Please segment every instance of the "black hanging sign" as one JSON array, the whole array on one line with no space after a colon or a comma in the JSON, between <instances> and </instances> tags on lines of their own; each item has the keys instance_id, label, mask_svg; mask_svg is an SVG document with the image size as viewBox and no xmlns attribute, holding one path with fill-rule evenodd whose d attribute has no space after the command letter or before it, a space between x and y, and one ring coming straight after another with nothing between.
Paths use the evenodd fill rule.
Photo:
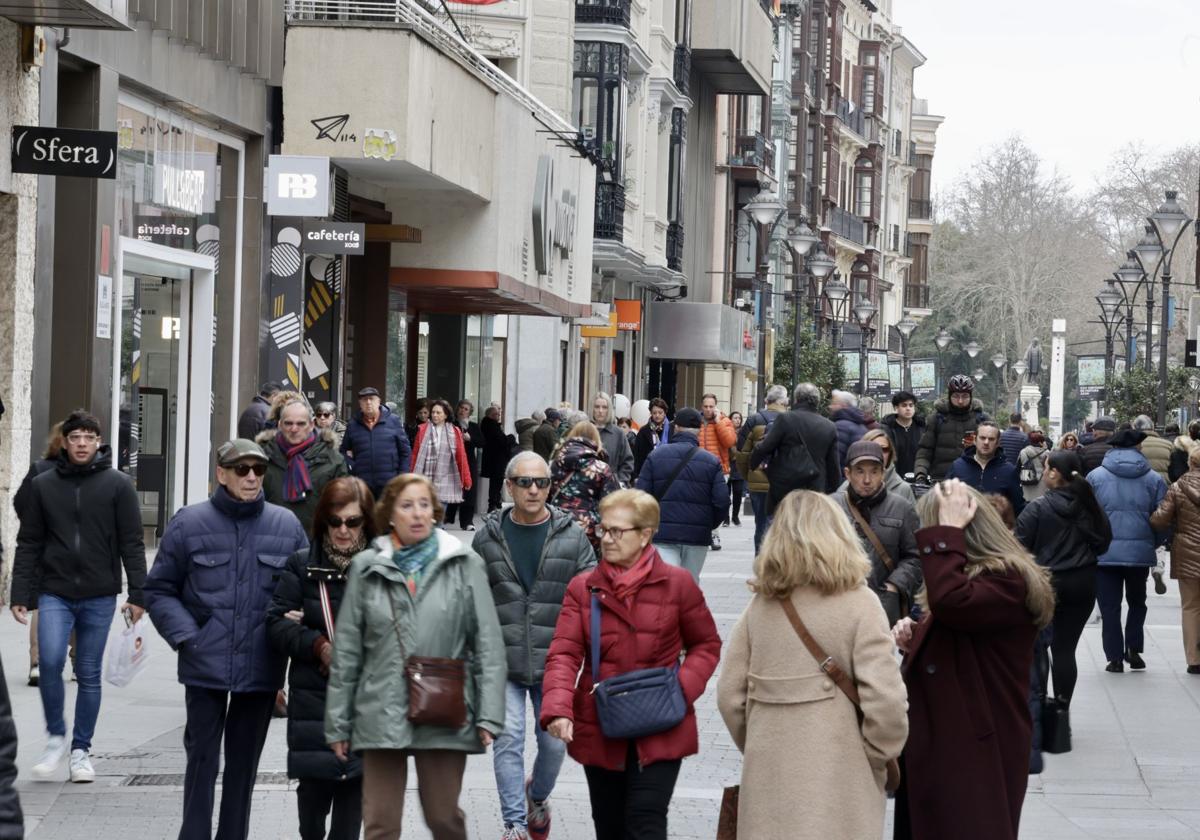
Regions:
<instances>
[{"instance_id":1,"label":"black hanging sign","mask_svg":"<svg viewBox=\"0 0 1200 840\"><path fill-rule=\"evenodd\" d=\"M33 126L12 126L12 172L42 175L60 175L104 179L116 179L117 132Z\"/></svg>"}]
</instances>

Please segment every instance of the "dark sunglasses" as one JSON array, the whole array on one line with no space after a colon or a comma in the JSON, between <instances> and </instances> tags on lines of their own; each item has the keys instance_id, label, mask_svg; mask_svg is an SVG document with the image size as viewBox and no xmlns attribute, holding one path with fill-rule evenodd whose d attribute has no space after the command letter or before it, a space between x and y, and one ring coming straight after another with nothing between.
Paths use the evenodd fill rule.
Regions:
<instances>
[{"instance_id":1,"label":"dark sunglasses","mask_svg":"<svg viewBox=\"0 0 1200 840\"><path fill-rule=\"evenodd\" d=\"M329 417L333 416L333 412L317 412L316 415L318 417Z\"/></svg>"},{"instance_id":2,"label":"dark sunglasses","mask_svg":"<svg viewBox=\"0 0 1200 840\"><path fill-rule=\"evenodd\" d=\"M362 514L343 519L331 514L327 519L327 523L330 528L335 530L344 525L351 530L360 527L365 522L365 518Z\"/></svg>"},{"instance_id":3,"label":"dark sunglasses","mask_svg":"<svg viewBox=\"0 0 1200 840\"><path fill-rule=\"evenodd\" d=\"M239 463L227 468L232 470L238 477L246 477L252 470L256 477L263 477L267 471L267 465L262 463L249 464Z\"/></svg>"},{"instance_id":4,"label":"dark sunglasses","mask_svg":"<svg viewBox=\"0 0 1200 840\"><path fill-rule=\"evenodd\" d=\"M516 486L523 489L527 489L534 485L541 489L547 488L551 482L551 478L543 477L518 476L510 479Z\"/></svg>"}]
</instances>

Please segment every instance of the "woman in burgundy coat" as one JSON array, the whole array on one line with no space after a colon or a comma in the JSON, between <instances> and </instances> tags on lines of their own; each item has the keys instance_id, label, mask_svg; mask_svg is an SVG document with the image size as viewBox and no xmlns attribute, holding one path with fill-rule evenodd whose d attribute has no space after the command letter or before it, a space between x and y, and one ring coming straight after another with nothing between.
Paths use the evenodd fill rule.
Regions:
<instances>
[{"instance_id":1,"label":"woman in burgundy coat","mask_svg":"<svg viewBox=\"0 0 1200 840\"><path fill-rule=\"evenodd\" d=\"M668 809L683 757L698 753L698 730L693 705L700 697L718 662L721 640L700 588L686 570L663 562L651 540L659 525L659 507L653 496L640 490L618 490L600 502L601 524L595 529L601 540L603 559L594 570L577 575L569 584L546 661L539 723L553 736L567 742L569 754L585 768L597 840L666 840ZM601 730L592 688L590 606L595 596L600 612L600 678L604 680L635 670L679 665L678 679L688 711L682 721L672 728L635 740L608 739Z\"/></svg>"},{"instance_id":2,"label":"woman in burgundy coat","mask_svg":"<svg viewBox=\"0 0 1200 840\"><path fill-rule=\"evenodd\" d=\"M1045 570L1038 566L980 494L957 480L949 480L924 496L917 506L924 527L916 535L925 580L926 614L919 624L904 618L893 630L898 645L905 654L902 670L909 693L909 737L902 757L904 778L896 797L895 837L919 840L1016 840L1027 780L1032 732L1028 698L1035 635L1052 619L1055 598Z\"/></svg>"}]
</instances>

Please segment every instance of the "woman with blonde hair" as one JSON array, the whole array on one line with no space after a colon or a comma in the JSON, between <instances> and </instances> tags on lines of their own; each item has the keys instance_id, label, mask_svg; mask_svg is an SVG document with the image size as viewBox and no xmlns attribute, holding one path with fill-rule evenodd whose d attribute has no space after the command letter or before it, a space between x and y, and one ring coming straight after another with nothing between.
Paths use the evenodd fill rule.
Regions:
<instances>
[{"instance_id":1,"label":"woman with blonde hair","mask_svg":"<svg viewBox=\"0 0 1200 840\"><path fill-rule=\"evenodd\" d=\"M606 461L599 431L591 422L585 420L574 425L556 451L551 462L551 485L549 503L571 514L587 534L599 558L600 552L600 539L596 534L596 527L600 520L599 507L601 499L620 488L612 469Z\"/></svg>"},{"instance_id":2,"label":"woman with blonde hair","mask_svg":"<svg viewBox=\"0 0 1200 840\"><path fill-rule=\"evenodd\" d=\"M886 765L900 754L908 729L905 688L895 659L885 616L877 596L865 585L871 566L845 514L827 495L797 490L781 501L754 565L753 599L734 627L718 682L717 704L733 740L744 755L738 821L738 836L766 840L880 837L884 826ZM793 610L828 662L819 661L791 619ZM858 708L833 676L835 663L858 695ZM780 796L779 783L786 778L789 795Z\"/></svg>"},{"instance_id":3,"label":"woman with blonde hair","mask_svg":"<svg viewBox=\"0 0 1200 840\"><path fill-rule=\"evenodd\" d=\"M903 757L904 781L896 795L895 838L962 837L966 825L975 840L1016 840L1029 769L1032 722L1028 701L1035 637L1053 618L1055 600L1047 570L1038 565L981 494L960 481L951 479L922 497L917 508L923 527L917 534L925 583L926 614L918 624L905 617L892 631L905 657L902 668L909 694L910 738Z\"/></svg>"}]
</instances>

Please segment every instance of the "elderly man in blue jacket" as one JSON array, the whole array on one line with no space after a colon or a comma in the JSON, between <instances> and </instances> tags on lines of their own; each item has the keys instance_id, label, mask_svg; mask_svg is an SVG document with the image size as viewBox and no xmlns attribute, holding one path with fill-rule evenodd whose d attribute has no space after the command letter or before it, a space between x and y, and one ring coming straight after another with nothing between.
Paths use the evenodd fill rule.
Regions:
<instances>
[{"instance_id":1,"label":"elderly man in blue jacket","mask_svg":"<svg viewBox=\"0 0 1200 840\"><path fill-rule=\"evenodd\" d=\"M351 474L365 481L375 497L380 499L387 483L397 475L410 471L411 445L402 420L381 403L380 391L373 387L366 387L358 392L359 410L347 424L339 450L346 462Z\"/></svg>"},{"instance_id":2,"label":"elderly man in blue jacket","mask_svg":"<svg viewBox=\"0 0 1200 840\"><path fill-rule=\"evenodd\" d=\"M1167 492L1167 484L1138 449L1146 435L1143 431L1125 430L1110 438L1111 449L1106 453L1100 466L1088 473L1086 478L1109 519L1113 536L1108 551L1099 557L1096 580L1097 599L1102 619L1102 639L1108 672L1122 673L1126 661L1134 671L1144 669L1144 623L1147 612L1146 589L1149 572L1156 564L1156 548L1160 541L1152 529L1150 519ZM1121 622L1122 595L1129 606L1123 632Z\"/></svg>"},{"instance_id":3,"label":"elderly man in blue jacket","mask_svg":"<svg viewBox=\"0 0 1200 840\"><path fill-rule=\"evenodd\" d=\"M710 546L712 531L720 525L729 507L729 492L720 463L716 456L699 447L698 435L703 421L700 412L693 408L683 408L677 412L673 422L671 443L659 445L647 458L636 481L636 487L654 496L660 504L660 525L653 542L665 562L688 569L697 583Z\"/></svg>"},{"instance_id":4,"label":"elderly man in blue jacket","mask_svg":"<svg viewBox=\"0 0 1200 840\"><path fill-rule=\"evenodd\" d=\"M276 585L290 555L309 545L306 534L291 510L265 502L261 484L269 459L255 442L235 438L218 448L216 476L218 486L209 500L181 508L168 524L144 588L147 611L160 634L178 654L178 679L184 684L186 704L184 806L180 840L210 839L219 761L224 740L226 757L217 837L227 840L246 839L257 768L278 690L283 686L285 660L267 644L265 615Z\"/></svg>"},{"instance_id":5,"label":"elderly man in blue jacket","mask_svg":"<svg viewBox=\"0 0 1200 840\"><path fill-rule=\"evenodd\" d=\"M946 475L946 479L958 478L982 493L1004 496L1012 503L1014 515L1019 515L1025 504L1024 494L1019 481L1019 474L1015 464L1008 463L999 447L1001 434L998 424L986 419L978 424L974 445L966 448L962 455L953 462Z\"/></svg>"}]
</instances>

